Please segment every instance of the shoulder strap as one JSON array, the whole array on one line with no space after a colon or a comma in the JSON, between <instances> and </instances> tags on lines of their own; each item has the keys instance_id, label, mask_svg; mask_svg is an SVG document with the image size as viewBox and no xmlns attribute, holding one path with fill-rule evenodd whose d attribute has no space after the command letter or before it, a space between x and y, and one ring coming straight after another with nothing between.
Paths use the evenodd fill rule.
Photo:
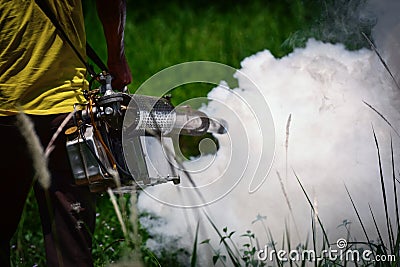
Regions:
<instances>
[{"instance_id":1,"label":"shoulder strap","mask_svg":"<svg viewBox=\"0 0 400 267\"><path fill-rule=\"evenodd\" d=\"M108 72L108 68L106 66L95 51L92 47L87 41L86 43L86 53L89 58L102 70Z\"/></svg>"},{"instance_id":2,"label":"shoulder strap","mask_svg":"<svg viewBox=\"0 0 400 267\"><path fill-rule=\"evenodd\" d=\"M40 8L43 12L49 19L58 31L59 35L73 50L76 55L79 59L85 66L88 71L93 78L96 74L92 67L88 63L85 59L83 55L78 51L72 42L51 10L49 6L45 1L41 0L35 0L36 3ZM86 54L101 70L109 72L107 68L100 58L91 46L86 42Z\"/></svg>"}]
</instances>

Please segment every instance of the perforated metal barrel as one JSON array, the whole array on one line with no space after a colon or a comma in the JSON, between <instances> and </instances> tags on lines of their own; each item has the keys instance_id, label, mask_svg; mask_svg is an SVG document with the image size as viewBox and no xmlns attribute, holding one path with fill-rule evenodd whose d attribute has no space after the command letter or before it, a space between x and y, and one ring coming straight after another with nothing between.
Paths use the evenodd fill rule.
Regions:
<instances>
[{"instance_id":1,"label":"perforated metal barrel","mask_svg":"<svg viewBox=\"0 0 400 267\"><path fill-rule=\"evenodd\" d=\"M153 97L138 95L132 95L130 106L137 106L137 115L135 119L134 125L136 125L135 130L140 131L154 131L159 132L164 135L170 133L174 125L176 118L176 114L173 107L168 100L163 98Z\"/></svg>"}]
</instances>

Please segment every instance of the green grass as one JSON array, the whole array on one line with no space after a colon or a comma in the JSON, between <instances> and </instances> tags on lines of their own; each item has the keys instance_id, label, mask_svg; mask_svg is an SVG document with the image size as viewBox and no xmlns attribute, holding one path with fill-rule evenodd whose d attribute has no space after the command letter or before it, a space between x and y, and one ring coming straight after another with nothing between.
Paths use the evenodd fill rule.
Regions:
<instances>
[{"instance_id":1,"label":"green grass","mask_svg":"<svg viewBox=\"0 0 400 267\"><path fill-rule=\"evenodd\" d=\"M238 250L235 246L238 239L233 240L234 231L228 231L226 227L220 232L212 220L206 217L220 239L219 248L212 247L209 239L200 243L210 245L214 253L213 260L214 265L219 260L226 266L251 266L256 267L269 265L276 266L330 266L334 267L347 266L371 266L390 267L399 266L400 252L400 220L397 185L398 181L396 175L393 144L391 139L391 159L392 173L384 176L383 172L380 147L374 129L372 128L373 137L375 142L377 154L377 167L381 184L381 190L382 200L385 211L385 225L377 225L374 214L370 205L371 217L375 224L379 239L373 241L372 234L367 232L363 220L360 215L357 206L345 185L349 200L353 207L353 211L357 216L358 223L365 236L358 239L351 236L350 221L345 220L337 227L343 227L347 231L346 246L338 248L338 244L329 242L323 223L315 211L315 207L310 198L299 177L294 173L299 186L302 190L312 212L310 219L312 226L311 238L313 247L309 247L308 240L291 249L290 233L288 229L283 233L283 240L277 243L264 222L265 216L258 215L254 223L261 223L268 238L266 246L268 252L281 250L288 253L283 257L287 259L278 258L276 253L270 254L266 253L265 260L259 260L256 256L261 249L266 250L258 244L256 236L249 230L239 237L248 238L248 242L243 244L243 249ZM337 254L327 255L322 251L331 249L336 252L341 251L339 258ZM390 216L388 205L393 204L395 213ZM386 196L390 190L395 194L393 199ZM366 259L362 256L365 250L370 251ZM297 258L290 255L293 251L302 257ZM318 229L324 234L318 238L317 234ZM391 179L392 187L386 187ZM352 258L353 253L359 257ZM321 241L320 245L316 245L317 241ZM309 251L314 252L312 256Z\"/></svg>"},{"instance_id":2,"label":"green grass","mask_svg":"<svg viewBox=\"0 0 400 267\"><path fill-rule=\"evenodd\" d=\"M264 49L269 49L275 56L280 57L285 55L291 51L294 44L281 46L287 38L299 30L306 29L313 21L316 8L316 1L287 0L275 1L232 1L228 4L224 1L153 1L149 2L143 1L128 1L128 11L125 35L126 45L126 53L134 79L133 83L129 86L131 91L135 90L146 80L154 74L165 68L182 62L200 60L214 61L226 64L236 68L240 68L240 63L244 58ZM104 38L101 31L101 25L95 13L90 12L87 17L87 30L88 40L104 60L106 57L106 49L104 45ZM183 100L199 96L205 96L211 86L200 86L192 85L173 93L175 104ZM92 1L88 1L87 6Z\"/></svg>"},{"instance_id":3,"label":"green grass","mask_svg":"<svg viewBox=\"0 0 400 267\"><path fill-rule=\"evenodd\" d=\"M292 51L293 47L304 45L306 39L298 39L298 33L306 30L314 23L319 13L320 5L318 1L303 0L259 1L245 1L233 0L228 4L224 1L201 1L197 0L191 1L174 0L165 2L160 0L150 2L143 0L139 1L128 1L128 11L125 35L126 53L131 69L134 81L129 87L132 93L145 81L153 75L167 67L184 62L200 60L219 62L240 69L240 63L244 58L266 49L270 50L276 57L281 57ZM85 1L86 18L88 42L93 46L105 63L106 61L106 49L100 21L93 9L93 0ZM195 83L177 87L171 92L173 105L177 105L185 100L205 96L215 85ZM183 136L180 143L182 152L186 157L198 155L198 144L202 138ZM296 35L297 39L287 43L287 38Z\"/></svg>"},{"instance_id":4,"label":"green grass","mask_svg":"<svg viewBox=\"0 0 400 267\"><path fill-rule=\"evenodd\" d=\"M128 11L125 37L126 43L126 52L134 79L129 88L132 93L146 80L154 74L169 66L187 61L199 60L216 61L239 69L242 59L267 48L277 57L281 57L292 51L293 46L304 45L304 40L285 42L289 37L308 28L319 14L319 2L310 0L250 1L231 1L228 5L226 1L181 1L177 0L165 1L158 0L152 1L128 1ZM18 231L13 240L12 258L13 266L46 266L39 218L33 194L30 194ZM122 232L108 196L99 196L97 224L94 240L94 254L96 266L105 266L121 257L127 246ZM84 0L88 40L105 62L106 50L101 25L97 17L93 0ZM213 86L202 84L193 84L176 88L172 93L174 105L193 97L204 97ZM198 139L188 139L183 142L189 154L197 148ZM149 266L156 266L157 261L149 252L143 251L144 262ZM160 260L159 262L171 265L174 259ZM143 243L146 239L146 232L142 229Z\"/></svg>"}]
</instances>

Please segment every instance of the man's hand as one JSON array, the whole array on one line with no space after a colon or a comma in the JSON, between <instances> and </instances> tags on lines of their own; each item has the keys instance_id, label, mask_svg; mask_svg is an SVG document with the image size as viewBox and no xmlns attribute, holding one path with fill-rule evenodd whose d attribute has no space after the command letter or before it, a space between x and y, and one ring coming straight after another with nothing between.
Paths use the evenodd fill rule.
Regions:
<instances>
[{"instance_id":1,"label":"man's hand","mask_svg":"<svg viewBox=\"0 0 400 267\"><path fill-rule=\"evenodd\" d=\"M132 76L125 56L124 54L122 58L116 62L112 62L111 63L109 59L107 65L108 65L109 71L113 78L112 83L112 85L113 89L121 91L125 88L124 87L132 82Z\"/></svg>"},{"instance_id":2,"label":"man's hand","mask_svg":"<svg viewBox=\"0 0 400 267\"><path fill-rule=\"evenodd\" d=\"M107 44L108 58L107 63L109 71L113 78L112 85L114 90L121 90L132 81L132 75L126 59L124 48L124 34L126 15L126 0L96 0L98 14L103 26L103 28Z\"/></svg>"}]
</instances>

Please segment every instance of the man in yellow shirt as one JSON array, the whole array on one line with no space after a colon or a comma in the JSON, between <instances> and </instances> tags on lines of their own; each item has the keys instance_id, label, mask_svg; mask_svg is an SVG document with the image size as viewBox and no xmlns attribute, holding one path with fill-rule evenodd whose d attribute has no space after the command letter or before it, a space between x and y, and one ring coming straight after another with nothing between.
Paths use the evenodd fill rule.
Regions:
<instances>
[{"instance_id":1,"label":"man in yellow shirt","mask_svg":"<svg viewBox=\"0 0 400 267\"><path fill-rule=\"evenodd\" d=\"M32 166L32 156L26 150L26 142L15 125L15 115L21 110L30 116L35 125L36 132L45 147L66 114L72 111L74 103L85 103L82 92L87 86L85 65L80 60L77 53L84 57L86 41L81 0L0 0L0 150L0 169L1 173L0 200L3 205L2 211L3 217L0 221L0 266L9 266L10 248L10 241L17 227L35 172ZM91 249L95 218L95 199L86 187L78 187L74 184L65 149L65 141L62 136L57 140L55 149L51 154L49 160L49 169L51 173L51 185L47 194L39 184L34 183L35 194L38 202L46 248L47 266L92 266ZM108 68L114 78L113 83L114 89L121 89L132 81L131 74L125 57L123 40L126 6L126 0L97 0L97 9L102 22L108 49ZM77 52L61 38L58 30L37 4L41 2L45 3L56 17Z\"/></svg>"}]
</instances>

